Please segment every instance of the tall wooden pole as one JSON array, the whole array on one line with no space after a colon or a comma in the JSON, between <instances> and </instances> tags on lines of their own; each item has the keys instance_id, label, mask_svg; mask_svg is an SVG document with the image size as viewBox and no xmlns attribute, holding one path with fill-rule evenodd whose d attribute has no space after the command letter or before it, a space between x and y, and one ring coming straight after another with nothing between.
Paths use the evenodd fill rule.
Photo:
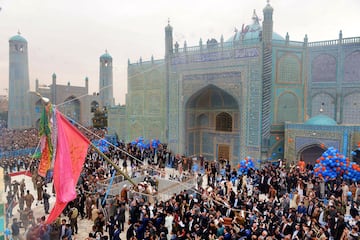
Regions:
<instances>
[{"instance_id":1,"label":"tall wooden pole","mask_svg":"<svg viewBox=\"0 0 360 240\"><path fill-rule=\"evenodd\" d=\"M138 185L124 172L120 169L118 165L117 165L111 160L102 152L92 143L89 144L93 147L93 149L96 151L109 163L115 168L117 172L118 172L135 187ZM125 159L124 161L126 161Z\"/></svg>"}]
</instances>

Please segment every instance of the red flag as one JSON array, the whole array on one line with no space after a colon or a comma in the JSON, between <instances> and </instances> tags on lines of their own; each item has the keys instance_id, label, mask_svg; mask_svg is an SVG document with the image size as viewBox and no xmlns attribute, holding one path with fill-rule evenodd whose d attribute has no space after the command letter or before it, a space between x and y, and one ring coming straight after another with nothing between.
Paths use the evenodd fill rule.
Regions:
<instances>
[{"instance_id":1,"label":"red flag","mask_svg":"<svg viewBox=\"0 0 360 240\"><path fill-rule=\"evenodd\" d=\"M81 134L60 112L56 111L57 137L57 141L56 156L54 166L54 186L56 194L56 202L47 219L46 223L52 223L60 215L67 204L69 202L76 198L76 185L84 164L88 148L90 143L88 139Z\"/></svg>"}]
</instances>

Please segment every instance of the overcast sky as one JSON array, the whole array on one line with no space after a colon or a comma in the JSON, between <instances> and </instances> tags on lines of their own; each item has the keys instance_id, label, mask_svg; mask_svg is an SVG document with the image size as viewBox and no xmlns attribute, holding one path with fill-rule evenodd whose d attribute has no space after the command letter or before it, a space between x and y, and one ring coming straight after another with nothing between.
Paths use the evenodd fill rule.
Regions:
<instances>
[{"instance_id":1,"label":"overcast sky","mask_svg":"<svg viewBox=\"0 0 360 240\"><path fill-rule=\"evenodd\" d=\"M167 0L55 0L0 0L0 85L0 95L6 94L6 89L8 85L8 40L20 30L22 36L28 40L30 81L31 90L34 90L35 79L39 79L40 84L51 84L51 75L56 72L58 84L66 84L70 81L71 85L84 86L84 79L88 75L90 86L90 93L98 91L99 65L99 57L107 50L113 58L114 72L114 95L117 103L124 104L127 90L127 61L136 62L141 56L143 61L150 60L152 55L157 59L163 59L164 53L164 29L169 19L173 28L174 44L177 40L182 48L185 39L188 47L198 45L200 37L204 42L213 37L219 41L222 34L225 40L230 38L234 32L235 27L241 29L242 24L250 24L254 8L259 17L263 18L262 11L266 4L266 0L183 0L179 1ZM271 0L270 3L274 9L274 31L283 36L289 31L290 39L302 41L306 33L310 41L338 39L339 30L343 30L343 38L360 36L359 22L360 0Z\"/></svg>"}]
</instances>

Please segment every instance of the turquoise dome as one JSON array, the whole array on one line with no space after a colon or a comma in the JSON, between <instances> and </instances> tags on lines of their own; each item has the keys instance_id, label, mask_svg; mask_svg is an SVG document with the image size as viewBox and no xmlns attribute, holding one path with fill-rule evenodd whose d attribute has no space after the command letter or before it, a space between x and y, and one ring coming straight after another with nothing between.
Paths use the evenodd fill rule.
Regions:
<instances>
[{"instance_id":1,"label":"turquoise dome","mask_svg":"<svg viewBox=\"0 0 360 240\"><path fill-rule=\"evenodd\" d=\"M258 16L256 14L254 9L253 18L252 16L253 23L249 25L243 25L242 29L238 31L236 29L236 32L232 37L227 40L227 42L238 41L240 40L247 41L253 40L257 42L259 41L259 36L262 31L262 27L260 24L260 20ZM273 40L285 40L281 35L275 32L273 32L272 37Z\"/></svg>"},{"instance_id":2,"label":"turquoise dome","mask_svg":"<svg viewBox=\"0 0 360 240\"><path fill-rule=\"evenodd\" d=\"M331 126L336 126L337 124L337 122L333 119L328 116L321 114L318 115L311 118L304 123L307 125L314 125Z\"/></svg>"},{"instance_id":3,"label":"turquoise dome","mask_svg":"<svg viewBox=\"0 0 360 240\"><path fill-rule=\"evenodd\" d=\"M244 30L236 32L235 35L228 39L227 42L238 41L242 39L242 40L247 41L254 40L258 41L259 39L260 32L262 31L262 26L258 23L254 23L254 24L246 26ZM272 40L280 40L285 41L285 38L284 38L279 34L275 32L273 32L272 35Z\"/></svg>"},{"instance_id":4,"label":"turquoise dome","mask_svg":"<svg viewBox=\"0 0 360 240\"><path fill-rule=\"evenodd\" d=\"M107 53L109 52L106 51L103 55L100 56L101 59L112 59L111 55Z\"/></svg>"},{"instance_id":5,"label":"turquoise dome","mask_svg":"<svg viewBox=\"0 0 360 240\"><path fill-rule=\"evenodd\" d=\"M17 35L16 35L10 38L9 41L15 41L27 43L27 40L24 38L19 34Z\"/></svg>"}]
</instances>

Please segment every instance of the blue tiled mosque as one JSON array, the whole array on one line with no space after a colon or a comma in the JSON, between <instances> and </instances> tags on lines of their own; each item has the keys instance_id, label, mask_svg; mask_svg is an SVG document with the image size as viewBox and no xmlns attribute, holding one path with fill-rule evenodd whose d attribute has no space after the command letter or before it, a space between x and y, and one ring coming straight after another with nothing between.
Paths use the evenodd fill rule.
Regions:
<instances>
[{"instance_id":1,"label":"blue tiled mosque","mask_svg":"<svg viewBox=\"0 0 360 240\"><path fill-rule=\"evenodd\" d=\"M285 158L295 162L301 158L312 163L329 147L334 147L344 154L356 159L360 140L360 37L343 38L341 30L338 39L310 42L305 34L303 41L290 41L288 33L284 38L273 31L273 8L268 2L263 11L263 19L262 23L254 10L252 24L243 27L228 39L210 39L205 42L200 39L198 46L187 46L186 41L181 48L178 42L173 41L173 27L168 24L165 28L165 58L159 60L128 62L128 93L126 99L126 106L110 108L109 117L109 130L116 132L130 141L140 136L149 139L156 138L168 143L168 147L174 152L191 156L197 156L201 154L210 160L222 158L228 159L234 164L248 156L263 161L270 161Z\"/></svg>"}]
</instances>

